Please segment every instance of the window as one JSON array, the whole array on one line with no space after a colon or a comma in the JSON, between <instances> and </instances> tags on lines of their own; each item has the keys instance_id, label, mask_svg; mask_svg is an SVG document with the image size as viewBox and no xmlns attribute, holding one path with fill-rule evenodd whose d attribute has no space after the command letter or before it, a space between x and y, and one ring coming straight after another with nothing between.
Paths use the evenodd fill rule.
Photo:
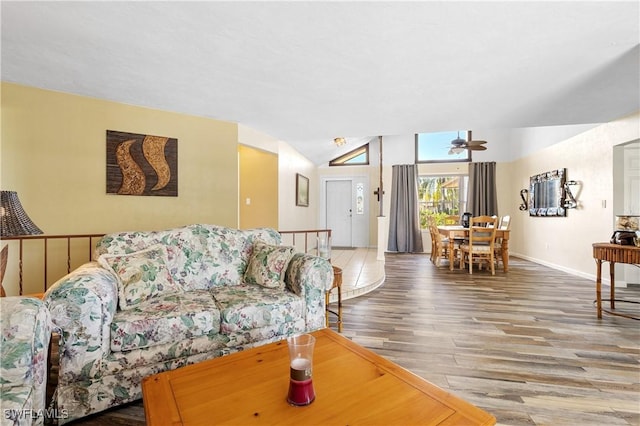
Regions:
<instances>
[{"instance_id":1,"label":"window","mask_svg":"<svg viewBox=\"0 0 640 426\"><path fill-rule=\"evenodd\" d=\"M451 141L459 137L466 140L471 140L471 131L448 131L450 132L426 133L417 133L415 136L415 153L416 163L447 162L471 162L471 150L464 149L457 153L451 152Z\"/></svg>"},{"instance_id":2,"label":"window","mask_svg":"<svg viewBox=\"0 0 640 426\"><path fill-rule=\"evenodd\" d=\"M438 225L442 225L446 216L455 215L459 216L466 211L466 197L468 182L468 175L450 175L448 176L420 176L418 192L420 213L420 221L422 230L428 228L427 216L434 216Z\"/></svg>"},{"instance_id":3,"label":"window","mask_svg":"<svg viewBox=\"0 0 640 426\"><path fill-rule=\"evenodd\" d=\"M349 152L337 158L330 161L328 166L337 166L360 165L369 165L369 144L366 144Z\"/></svg>"}]
</instances>

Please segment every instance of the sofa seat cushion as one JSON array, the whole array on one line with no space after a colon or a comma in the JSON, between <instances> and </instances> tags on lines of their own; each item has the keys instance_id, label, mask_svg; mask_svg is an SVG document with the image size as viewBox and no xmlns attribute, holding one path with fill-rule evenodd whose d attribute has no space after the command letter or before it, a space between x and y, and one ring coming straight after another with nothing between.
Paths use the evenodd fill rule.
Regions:
<instances>
[{"instance_id":1,"label":"sofa seat cushion","mask_svg":"<svg viewBox=\"0 0 640 426\"><path fill-rule=\"evenodd\" d=\"M139 304L128 310L117 312L111 324L111 350L116 352L155 346L206 335L213 332L218 332L220 328L220 312L217 307L214 299L209 291L191 291L160 296Z\"/></svg>"},{"instance_id":2,"label":"sofa seat cushion","mask_svg":"<svg viewBox=\"0 0 640 426\"><path fill-rule=\"evenodd\" d=\"M259 285L249 284L244 284L236 286L216 288L213 293L221 314L221 320L220 329L222 333L226 334L255 329L283 323L288 323L304 317L305 308L303 299L291 292L268 288Z\"/></svg>"}]
</instances>

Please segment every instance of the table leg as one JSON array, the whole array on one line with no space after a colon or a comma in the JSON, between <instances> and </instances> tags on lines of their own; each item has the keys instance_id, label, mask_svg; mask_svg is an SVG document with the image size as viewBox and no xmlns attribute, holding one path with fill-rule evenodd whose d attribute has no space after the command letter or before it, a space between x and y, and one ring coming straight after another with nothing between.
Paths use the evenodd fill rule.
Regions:
<instances>
[{"instance_id":1,"label":"table leg","mask_svg":"<svg viewBox=\"0 0 640 426\"><path fill-rule=\"evenodd\" d=\"M598 259L596 261L597 266L596 285L596 296L597 314L597 318L600 319L602 318L601 292L601 274L602 260Z\"/></svg>"},{"instance_id":2,"label":"table leg","mask_svg":"<svg viewBox=\"0 0 640 426\"><path fill-rule=\"evenodd\" d=\"M503 268L504 272L508 272L508 260L509 256L508 251L508 240L503 238L502 243L502 256Z\"/></svg>"},{"instance_id":3,"label":"table leg","mask_svg":"<svg viewBox=\"0 0 640 426\"><path fill-rule=\"evenodd\" d=\"M448 252L449 256L449 265L450 271L453 271L454 267L454 240L452 235L450 235L449 238L449 248Z\"/></svg>"},{"instance_id":4,"label":"table leg","mask_svg":"<svg viewBox=\"0 0 640 426\"><path fill-rule=\"evenodd\" d=\"M615 264L614 260L609 262L610 274L610 307L612 310L615 309Z\"/></svg>"},{"instance_id":5,"label":"table leg","mask_svg":"<svg viewBox=\"0 0 640 426\"><path fill-rule=\"evenodd\" d=\"M329 326L329 314L330 314L329 310L329 306L330 290L329 291L325 291L325 324L328 329Z\"/></svg>"}]
</instances>

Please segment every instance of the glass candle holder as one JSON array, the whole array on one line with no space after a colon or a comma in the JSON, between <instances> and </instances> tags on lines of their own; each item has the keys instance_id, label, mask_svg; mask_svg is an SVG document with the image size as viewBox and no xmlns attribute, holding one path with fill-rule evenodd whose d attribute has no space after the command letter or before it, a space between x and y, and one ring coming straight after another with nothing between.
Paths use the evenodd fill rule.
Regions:
<instances>
[{"instance_id":1,"label":"glass candle holder","mask_svg":"<svg viewBox=\"0 0 640 426\"><path fill-rule=\"evenodd\" d=\"M304 406L313 402L315 398L315 393L312 379L313 353L315 342L315 338L309 334L294 336L287 339L290 361L290 381L287 401L291 404L297 406Z\"/></svg>"},{"instance_id":2,"label":"glass candle holder","mask_svg":"<svg viewBox=\"0 0 640 426\"><path fill-rule=\"evenodd\" d=\"M328 260L332 259L331 258L331 242L329 236L321 236L317 238L317 246L318 256Z\"/></svg>"}]
</instances>

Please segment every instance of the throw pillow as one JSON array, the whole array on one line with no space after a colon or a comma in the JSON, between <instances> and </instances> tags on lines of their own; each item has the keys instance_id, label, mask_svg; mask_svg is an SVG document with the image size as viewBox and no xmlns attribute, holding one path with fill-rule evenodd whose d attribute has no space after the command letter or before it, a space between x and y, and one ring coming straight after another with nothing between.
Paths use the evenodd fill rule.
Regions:
<instances>
[{"instance_id":1,"label":"throw pillow","mask_svg":"<svg viewBox=\"0 0 640 426\"><path fill-rule=\"evenodd\" d=\"M114 273L118 282L118 295L119 305L121 310L131 309L138 304L155 297L170 293L181 292L181 287L173 281L167 263L167 249L162 245L155 245L143 250L126 254L102 254L97 261L105 268Z\"/></svg>"},{"instance_id":2,"label":"throw pillow","mask_svg":"<svg viewBox=\"0 0 640 426\"><path fill-rule=\"evenodd\" d=\"M283 290L285 287L284 277L289 263L294 253L294 247L270 245L261 241L257 241L254 245L244 276L244 282L252 284L257 284L265 287Z\"/></svg>"}]
</instances>

